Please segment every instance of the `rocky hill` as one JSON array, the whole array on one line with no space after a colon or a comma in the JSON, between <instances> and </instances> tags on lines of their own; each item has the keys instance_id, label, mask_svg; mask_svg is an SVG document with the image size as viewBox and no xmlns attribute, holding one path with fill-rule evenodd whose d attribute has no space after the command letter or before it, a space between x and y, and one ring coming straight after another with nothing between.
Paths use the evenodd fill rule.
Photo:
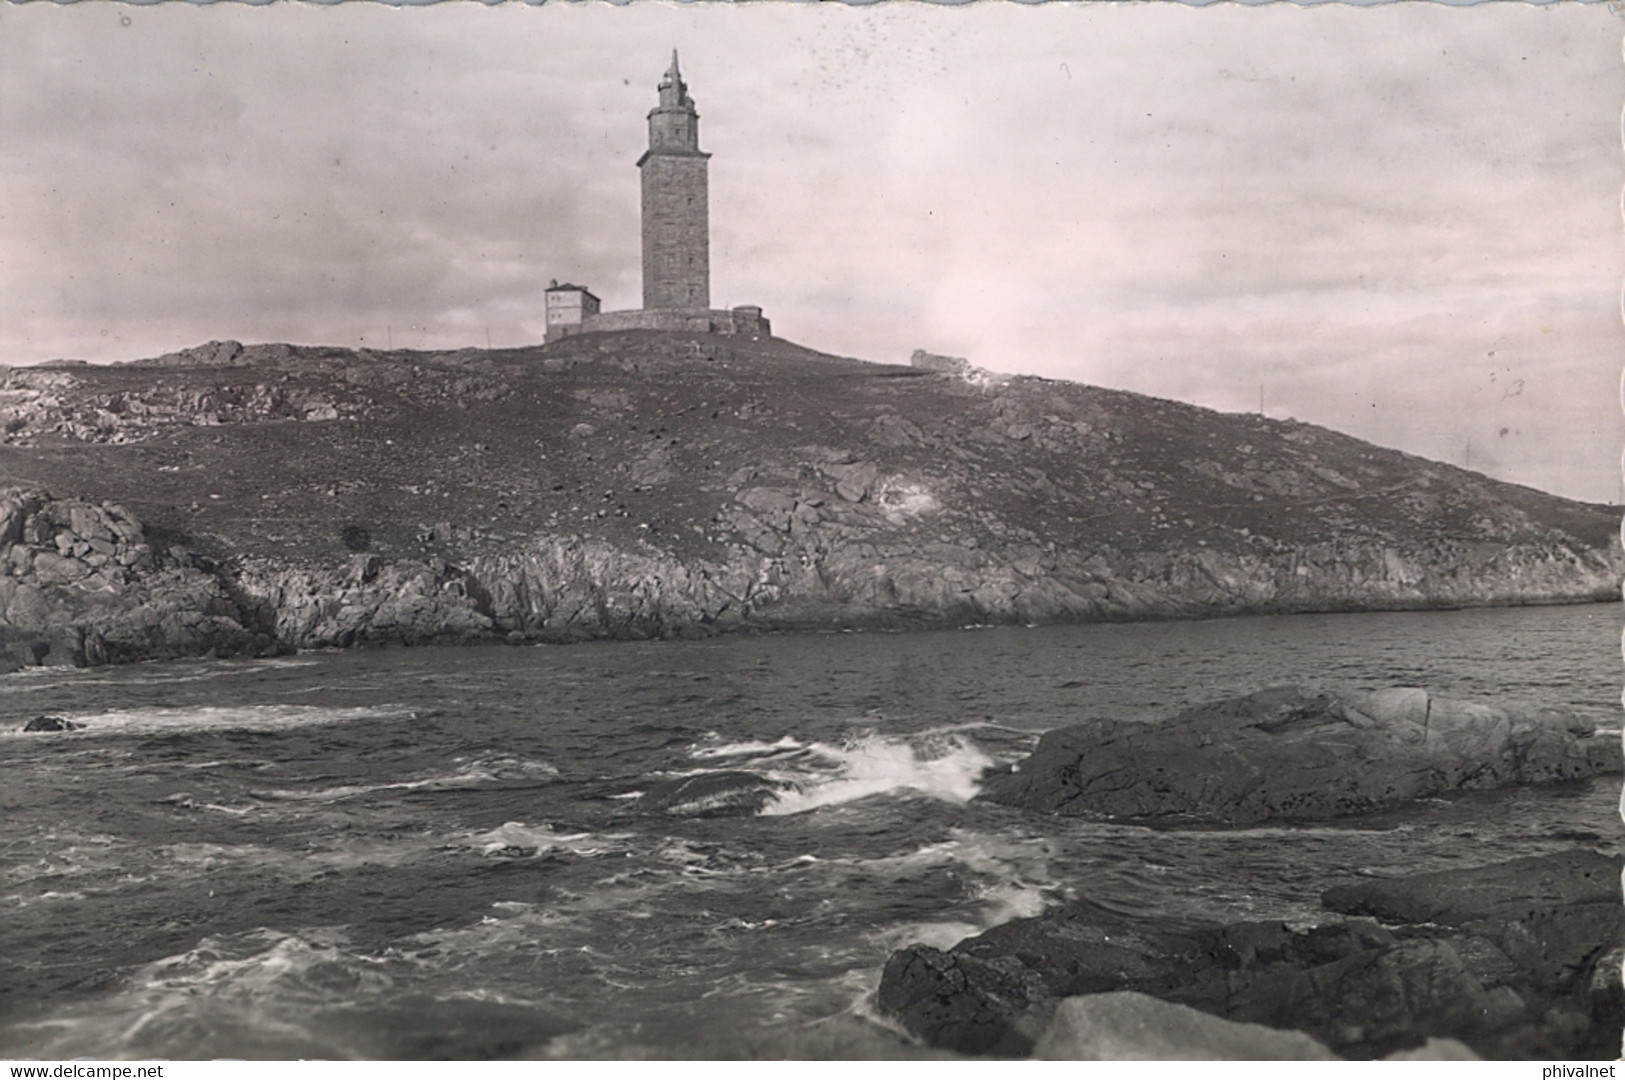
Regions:
<instances>
[{"instance_id":1,"label":"rocky hill","mask_svg":"<svg viewBox=\"0 0 1625 1080\"><path fill-rule=\"evenodd\" d=\"M994 375L952 363L902 368L828 356L789 343L642 331L586 335L538 348L440 353L221 343L111 368L61 363L7 372L1 390L0 611L13 663L90 662L392 641L535 640L696 635L733 630L911 627L1614 599L1624 564L1617 537L1619 509L1576 503L1299 423L1233 414L1073 383Z\"/></svg>"}]
</instances>

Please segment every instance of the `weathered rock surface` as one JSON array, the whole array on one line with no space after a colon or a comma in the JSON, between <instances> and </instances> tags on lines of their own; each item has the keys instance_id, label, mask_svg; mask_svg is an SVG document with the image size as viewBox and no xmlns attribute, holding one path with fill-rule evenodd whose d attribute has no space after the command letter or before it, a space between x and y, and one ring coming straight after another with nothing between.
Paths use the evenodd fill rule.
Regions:
<instances>
[{"instance_id":1,"label":"weathered rock surface","mask_svg":"<svg viewBox=\"0 0 1625 1080\"><path fill-rule=\"evenodd\" d=\"M1059 1004L1050 1025L1036 1045L1033 1057L1052 1060L1335 1060L1336 1056L1323 1044L1303 1033L1225 1020L1186 1006L1170 1003L1132 990L1067 998Z\"/></svg>"},{"instance_id":2,"label":"weathered rock surface","mask_svg":"<svg viewBox=\"0 0 1625 1080\"><path fill-rule=\"evenodd\" d=\"M1032 1053L1051 1028L1062 998L1131 990L1228 1020L1306 1033L1344 1057L1374 1057L1423 1046L1430 1039L1456 1039L1484 1057L1612 1057L1619 1051L1621 921L1617 883L1620 861L1582 850L1466 871L1451 871L1387 884L1395 897L1436 887L1469 892L1477 881L1511 876L1532 891L1588 910L1574 919L1574 931L1528 946L1516 904L1475 906L1462 925L1383 925L1367 919L1332 920L1306 931L1260 922L1178 927L1161 926L1084 902L1002 925L944 951L915 945L894 953L886 965L878 995L879 1006L928 1044L964 1053L1021 1056ZM1597 881L1611 876L1617 885L1610 904L1602 904Z\"/></svg>"},{"instance_id":3,"label":"weathered rock surface","mask_svg":"<svg viewBox=\"0 0 1625 1080\"><path fill-rule=\"evenodd\" d=\"M1492 866L1417 875L1393 880L1370 880L1334 887L1323 893L1322 904L1333 912L1376 918L1387 924L1449 926L1490 944L1517 969L1553 986L1601 973L1617 995L1621 922L1625 920L1619 861L1586 851L1559 857L1530 857ZM1604 964L1603 957L1612 948L1616 954Z\"/></svg>"},{"instance_id":4,"label":"weathered rock surface","mask_svg":"<svg viewBox=\"0 0 1625 1080\"><path fill-rule=\"evenodd\" d=\"M1140 724L1098 719L1045 733L1031 756L985 784L984 798L1041 812L1143 819L1175 817L1226 823L1330 818L1449 792L1584 778L1622 771L1620 737L1598 734L1593 721L1557 714L1532 714L1441 698L1413 687L1366 694L1332 695L1285 687L1193 708L1164 721Z\"/></svg>"},{"instance_id":5,"label":"weathered rock surface","mask_svg":"<svg viewBox=\"0 0 1625 1080\"><path fill-rule=\"evenodd\" d=\"M269 652L276 648L268 635L256 635L245 623L243 612L214 568L201 565L181 546L155 551L136 516L118 504L55 498L40 489L0 488L0 642L10 669L42 663L81 665L171 657Z\"/></svg>"}]
</instances>

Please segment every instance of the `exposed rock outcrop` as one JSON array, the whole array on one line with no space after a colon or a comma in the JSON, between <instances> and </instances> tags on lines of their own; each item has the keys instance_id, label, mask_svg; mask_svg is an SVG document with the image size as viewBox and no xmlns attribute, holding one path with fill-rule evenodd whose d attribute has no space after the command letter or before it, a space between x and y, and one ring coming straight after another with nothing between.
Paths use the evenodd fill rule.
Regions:
<instances>
[{"instance_id":1,"label":"exposed rock outcrop","mask_svg":"<svg viewBox=\"0 0 1625 1080\"><path fill-rule=\"evenodd\" d=\"M1333 920L1307 930L1260 922L1171 927L1084 902L999 926L944 951L916 944L892 954L883 974L877 1004L928 1044L965 1053L1020 1057L1033 1052L1053 1026L1058 1003L1072 996L1133 991L1235 1022L1303 1032L1344 1057L1373 1057L1425 1047L1429 1040L1456 1039L1484 1057L1610 1057L1619 1051L1621 917L1618 890L1620 859L1580 850L1465 871L1449 871L1376 886L1358 901L1335 889L1327 897L1347 906L1385 904L1396 898L1437 889L1464 896L1485 880L1510 882L1506 892L1533 895L1566 927L1532 946L1516 903L1465 904L1461 923L1387 926L1365 919Z\"/></svg>"},{"instance_id":2,"label":"exposed rock outcrop","mask_svg":"<svg viewBox=\"0 0 1625 1080\"><path fill-rule=\"evenodd\" d=\"M341 563L309 568L289 567L265 559L247 562L234 580L245 608L250 608L255 624L268 627L276 642L287 648L345 647L362 644L457 644L490 638L493 628L489 598L479 581L465 570L446 563L384 563L378 556L357 555Z\"/></svg>"},{"instance_id":3,"label":"exposed rock outcrop","mask_svg":"<svg viewBox=\"0 0 1625 1080\"><path fill-rule=\"evenodd\" d=\"M190 552L178 546L155 552L135 515L116 503L54 498L42 490L13 488L0 490L0 636L11 668L41 663L81 665L210 654L225 655L273 651L272 639L245 626L244 615L214 568L199 567Z\"/></svg>"},{"instance_id":4,"label":"exposed rock outcrop","mask_svg":"<svg viewBox=\"0 0 1625 1080\"><path fill-rule=\"evenodd\" d=\"M1624 919L1619 862L1585 852L1565 857L1534 856L1488 867L1420 874L1398 879L1369 879L1328 889L1321 898L1326 909L1344 914L1373 917L1391 925L1450 927L1489 943L1521 972L1544 985L1562 985L1588 972L1601 978L1600 989L1617 997L1622 956L1619 950L1621 924Z\"/></svg>"},{"instance_id":5,"label":"exposed rock outcrop","mask_svg":"<svg viewBox=\"0 0 1625 1080\"><path fill-rule=\"evenodd\" d=\"M21 729L24 733L53 733L77 730L82 726L58 716L42 715L29 720Z\"/></svg>"},{"instance_id":6,"label":"exposed rock outcrop","mask_svg":"<svg viewBox=\"0 0 1625 1080\"><path fill-rule=\"evenodd\" d=\"M1045 733L1031 756L986 783L984 798L1041 812L1139 819L1174 817L1228 823L1331 818L1448 792L1577 779L1622 771L1618 734L1601 736L1591 720L1557 714L1532 714L1436 697L1418 688L1398 688L1369 694L1331 695L1284 687L1193 708L1164 721L1143 724L1097 719Z\"/></svg>"}]
</instances>

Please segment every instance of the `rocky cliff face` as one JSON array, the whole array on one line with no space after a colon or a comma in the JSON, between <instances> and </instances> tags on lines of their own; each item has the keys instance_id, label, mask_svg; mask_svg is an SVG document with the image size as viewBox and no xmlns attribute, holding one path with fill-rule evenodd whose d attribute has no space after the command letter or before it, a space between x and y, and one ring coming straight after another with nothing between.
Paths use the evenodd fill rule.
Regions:
<instances>
[{"instance_id":1,"label":"rocky cliff face","mask_svg":"<svg viewBox=\"0 0 1625 1080\"><path fill-rule=\"evenodd\" d=\"M0 548L5 554L0 570L0 637L12 667L48 662L78 665L219 653L262 652L275 648L270 637L245 627L240 611L222 579L178 545L155 553L134 515L117 504L53 498L45 492L14 488L0 492Z\"/></svg>"},{"instance_id":2,"label":"rocky cliff face","mask_svg":"<svg viewBox=\"0 0 1625 1080\"><path fill-rule=\"evenodd\" d=\"M380 642L679 636L731 630L933 626L1614 599L1622 568L1614 511L1547 496L1296 423L1232 415L1091 387L975 371L886 367L817 354L787 343L636 332L578 336L541 349L433 354L217 343L135 365L14 370L0 388L0 462L15 485L6 497L0 603L16 661L78 662Z\"/></svg>"}]
</instances>

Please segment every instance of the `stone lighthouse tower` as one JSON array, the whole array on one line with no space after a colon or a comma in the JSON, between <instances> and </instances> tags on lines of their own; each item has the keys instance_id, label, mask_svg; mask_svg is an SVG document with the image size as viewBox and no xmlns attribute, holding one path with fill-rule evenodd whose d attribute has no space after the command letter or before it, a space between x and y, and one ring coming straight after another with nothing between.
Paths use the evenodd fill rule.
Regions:
<instances>
[{"instance_id":1,"label":"stone lighthouse tower","mask_svg":"<svg viewBox=\"0 0 1625 1080\"><path fill-rule=\"evenodd\" d=\"M600 312L598 298L583 286L553 281L546 291L546 341L552 342L577 334L637 330L734 335L760 340L771 336L771 325L760 306L747 304L720 310L710 308L709 267L708 154L698 148L698 113L682 79L675 49L670 67L659 84L659 104L648 114L649 146L637 161L641 176L643 305L641 309Z\"/></svg>"},{"instance_id":2,"label":"stone lighthouse tower","mask_svg":"<svg viewBox=\"0 0 1625 1080\"><path fill-rule=\"evenodd\" d=\"M678 57L674 49L671 65L658 86L659 103L648 115L649 147L638 160L642 189L642 272L644 309L706 310L710 307L708 241L708 154L698 148L698 113L679 72Z\"/></svg>"}]
</instances>

